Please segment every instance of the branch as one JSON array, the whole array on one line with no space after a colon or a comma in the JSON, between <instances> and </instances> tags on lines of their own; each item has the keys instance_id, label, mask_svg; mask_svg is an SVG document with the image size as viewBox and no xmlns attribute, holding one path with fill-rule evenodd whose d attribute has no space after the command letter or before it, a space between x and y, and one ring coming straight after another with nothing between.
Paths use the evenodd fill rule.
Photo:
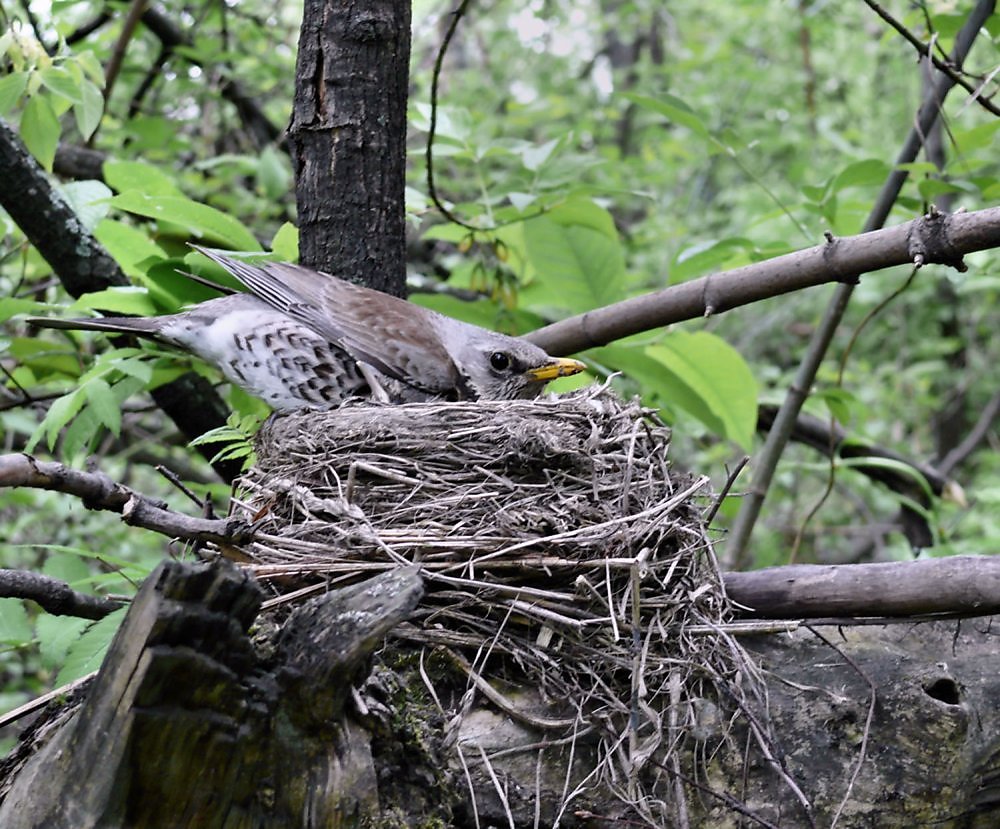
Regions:
<instances>
[{"instance_id":1,"label":"branch","mask_svg":"<svg viewBox=\"0 0 1000 829\"><path fill-rule=\"evenodd\" d=\"M115 261L91 233L86 230L65 198L54 188L45 172L29 152L17 134L4 119L0 120L0 204L52 268L68 292L75 297L117 285L128 285L128 280ZM151 391L153 399L187 437L192 439L224 424L228 410L207 379L190 372ZM239 464L232 462L217 462L212 465L224 479L231 481L239 474ZM209 460L215 452L210 446L199 448Z\"/></svg>"},{"instance_id":2,"label":"branch","mask_svg":"<svg viewBox=\"0 0 1000 829\"><path fill-rule=\"evenodd\" d=\"M70 588L67 583L44 575L18 570L0 569L0 598L11 598L28 599L35 602L51 615L66 615L95 620L102 618L125 604L122 600L80 593Z\"/></svg>"},{"instance_id":3,"label":"branch","mask_svg":"<svg viewBox=\"0 0 1000 829\"><path fill-rule=\"evenodd\" d=\"M962 269L962 255L1000 246L1000 206L970 213L934 214L887 229L829 240L824 244L762 262L695 279L550 324L525 336L554 356L567 355L676 322L718 314L757 301L832 282L853 282L864 273L905 264L913 264L919 255L923 263L945 264Z\"/></svg>"},{"instance_id":4,"label":"branch","mask_svg":"<svg viewBox=\"0 0 1000 829\"><path fill-rule=\"evenodd\" d=\"M982 96L974 85L967 81L960 72L961 66L956 67L951 61L943 61L935 56L930 46L924 43L880 5L872 0L863 1L884 21L914 47L920 56L931 61L935 68L950 79L955 84L965 89L976 102L993 115L1000 116L1000 109L988 99Z\"/></svg>"},{"instance_id":5,"label":"branch","mask_svg":"<svg viewBox=\"0 0 1000 829\"><path fill-rule=\"evenodd\" d=\"M881 618L923 616L938 614L987 615L1000 612L1000 558L993 556L956 556L946 558L899 562L846 565L787 565L746 572L725 572L724 577L726 591L732 600L747 609L740 614L746 617L775 619L836 617Z\"/></svg>"},{"instance_id":6,"label":"branch","mask_svg":"<svg viewBox=\"0 0 1000 829\"><path fill-rule=\"evenodd\" d=\"M799 412L813 385L820 366L827 353L853 293L854 284L841 284L836 290L820 323L814 333L759 457L752 486L742 503L732 528L730 553L732 561L737 563L744 559L751 535L779 461L783 453ZM864 230L873 231L883 226L908 176L906 165L914 160L938 118L945 98L955 82L947 76L938 79L925 96L916 116L915 122L867 219ZM991 0L979 0L957 36L951 59L954 65L961 66L986 20L991 16L995 3ZM912 260L916 266L938 261L929 251L914 250ZM932 209L931 219L937 213Z\"/></svg>"},{"instance_id":7,"label":"branch","mask_svg":"<svg viewBox=\"0 0 1000 829\"><path fill-rule=\"evenodd\" d=\"M62 492L80 498L87 509L106 510L119 513L126 524L151 530L170 537L226 545L238 545L248 543L252 538L255 530L242 518L209 519L189 516L168 509L164 502L152 499L114 481L102 473L76 470L56 462L41 461L27 454L0 455L0 487L30 487Z\"/></svg>"}]
</instances>

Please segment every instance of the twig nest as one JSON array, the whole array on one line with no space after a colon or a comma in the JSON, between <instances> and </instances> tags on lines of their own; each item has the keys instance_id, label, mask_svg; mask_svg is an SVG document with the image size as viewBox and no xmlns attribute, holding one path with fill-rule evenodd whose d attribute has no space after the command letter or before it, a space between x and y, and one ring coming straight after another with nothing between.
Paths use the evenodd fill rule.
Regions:
<instances>
[{"instance_id":1,"label":"twig nest","mask_svg":"<svg viewBox=\"0 0 1000 829\"><path fill-rule=\"evenodd\" d=\"M590 767L557 774L561 810L585 797L589 784L566 787L570 777L615 790L617 802L654 825L667 825L685 808L683 787L663 782L662 768L700 780L685 729L727 719L705 714L723 708L749 710L760 685L738 642L723 631L729 608L702 519L706 480L673 471L668 460L669 430L637 402L625 402L601 387L528 401L345 406L335 411L274 416L259 433L257 466L243 481L245 509L259 521L253 568L261 578L287 585L289 575L338 585L412 562L420 563L428 592L414 615L390 634L407 647L432 646L460 678L458 695L436 687L434 698L452 703L444 741L462 755L464 770L492 793L495 770L483 760L492 749L527 763L525 786L535 791L532 740L576 746L569 754L577 766L588 756ZM465 689L526 731L505 733L492 725L471 736L476 718ZM515 808L508 799L497 819L508 819ZM509 751L505 740L526 744L524 751ZM420 682L433 682L421 669Z\"/></svg>"},{"instance_id":2,"label":"twig nest","mask_svg":"<svg viewBox=\"0 0 1000 829\"><path fill-rule=\"evenodd\" d=\"M697 498L705 483L672 471L668 462L669 430L636 402L625 403L608 391L591 389L565 396L526 401L409 404L401 406L350 405L329 413L303 413L271 418L258 435L258 465L245 481L256 508L266 505L265 532L291 542L298 554L323 556L329 563L347 558L365 562L406 558L422 562L430 571L480 573L549 567L556 582L573 581L578 565L606 559L631 559L646 550L647 561L706 548ZM276 559L263 552L262 559L274 563Z\"/></svg>"}]
</instances>

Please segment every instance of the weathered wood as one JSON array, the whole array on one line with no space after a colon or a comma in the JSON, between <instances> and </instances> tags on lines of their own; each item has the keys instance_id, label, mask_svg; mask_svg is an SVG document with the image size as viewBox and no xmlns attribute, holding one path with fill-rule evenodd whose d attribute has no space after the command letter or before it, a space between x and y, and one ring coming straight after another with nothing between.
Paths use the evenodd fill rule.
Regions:
<instances>
[{"instance_id":1,"label":"weathered wood","mask_svg":"<svg viewBox=\"0 0 1000 829\"><path fill-rule=\"evenodd\" d=\"M385 631L408 614L422 593L421 581L412 568L385 574L341 593L332 593L295 610L268 671L245 634L260 605L261 591L241 570L225 562L190 566L168 561L149 578L133 604L81 709L21 771L0 810L0 825L6 828L168 827L353 826L378 811L378 793L368 736L342 710L342 701Z\"/></svg>"},{"instance_id":2,"label":"weathered wood","mask_svg":"<svg viewBox=\"0 0 1000 829\"><path fill-rule=\"evenodd\" d=\"M915 561L848 565L791 565L746 572L728 572L724 574L725 587L731 599L746 610L744 615L757 618L900 617L940 613L981 615L1000 612L1000 558L981 556L956 556Z\"/></svg>"},{"instance_id":3,"label":"weathered wood","mask_svg":"<svg viewBox=\"0 0 1000 829\"><path fill-rule=\"evenodd\" d=\"M938 829L995 829L1000 820L1000 708L1000 661L990 618L968 621L821 630L836 649L805 629L791 636L760 636L747 643L767 673L770 723L781 747L780 760L807 800L815 827L831 827L838 812L837 829L906 829L932 826ZM583 777L578 766L573 775L563 776L569 757L567 747L546 742L551 735L515 722L481 701L465 717L457 740L475 782L480 825L507 825L507 813L513 814L516 826L532 826L536 807L547 821L560 811L566 780L571 790ZM729 731L729 717L709 701L687 728L686 748L709 760L695 787L687 787L690 826L700 829L729 829L737 825L796 829L812 825L800 801L760 755L746 755L745 724ZM562 810L561 826L580 825L581 814L628 819L628 825L646 825L594 782ZM652 760L645 764L645 774L661 774L660 794L668 794L671 783L668 768ZM728 797L766 822L749 819L740 825ZM582 739L572 755L577 763L593 750L592 740ZM503 781L505 801L501 800L491 775ZM608 826L600 821L582 823L588 826Z\"/></svg>"}]
</instances>

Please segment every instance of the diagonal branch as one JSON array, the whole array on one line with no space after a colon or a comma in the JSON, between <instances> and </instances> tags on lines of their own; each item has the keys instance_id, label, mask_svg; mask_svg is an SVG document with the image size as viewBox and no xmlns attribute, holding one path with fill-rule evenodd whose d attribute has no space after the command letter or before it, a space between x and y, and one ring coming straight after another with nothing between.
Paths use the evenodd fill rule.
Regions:
<instances>
[{"instance_id":1,"label":"diagonal branch","mask_svg":"<svg viewBox=\"0 0 1000 829\"><path fill-rule=\"evenodd\" d=\"M728 553L732 562L738 566L744 559L750 536L759 515L779 460L785 449L800 410L812 387L820 365L825 357L853 292L853 284L841 284L835 291L824 316L815 332L760 455L751 488L742 502L730 536ZM917 113L916 121L906 140L866 222L865 231L872 231L883 226L908 174L905 165L913 161L922 147L925 138L938 118L945 98L956 82L950 77L942 75L928 92ZM953 66L961 67L984 23L992 14L995 4L992 0L979 0L957 36L951 58ZM918 266L932 260L922 257L913 259Z\"/></svg>"},{"instance_id":2,"label":"diagonal branch","mask_svg":"<svg viewBox=\"0 0 1000 829\"><path fill-rule=\"evenodd\" d=\"M712 315L767 298L831 282L853 282L864 273L915 262L946 264L962 269L962 255L1000 246L1000 206L975 212L923 217L888 229L828 240L827 243L762 262L702 277L556 322L528 334L526 338L556 356L567 355L676 322Z\"/></svg>"}]
</instances>

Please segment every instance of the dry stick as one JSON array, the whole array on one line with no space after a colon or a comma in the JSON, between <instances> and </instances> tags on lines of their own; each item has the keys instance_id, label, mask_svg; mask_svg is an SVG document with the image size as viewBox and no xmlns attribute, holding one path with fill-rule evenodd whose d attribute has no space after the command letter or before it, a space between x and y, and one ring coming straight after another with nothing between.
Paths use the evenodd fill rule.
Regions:
<instances>
[{"instance_id":1,"label":"dry stick","mask_svg":"<svg viewBox=\"0 0 1000 829\"><path fill-rule=\"evenodd\" d=\"M554 356L564 356L678 322L715 315L758 301L829 283L851 281L866 273L913 262L920 253L925 262L957 266L963 254L1000 247L1000 206L978 211L918 219L878 231L833 239L830 235L826 243L761 262L709 275L635 297L558 321L524 336Z\"/></svg>"},{"instance_id":2,"label":"dry stick","mask_svg":"<svg viewBox=\"0 0 1000 829\"><path fill-rule=\"evenodd\" d=\"M728 554L733 565L738 568L745 564L749 539L760 512L779 460L791 436L796 419L809 392L854 290L854 284L842 283L836 289L824 316L812 339L763 447L752 486L738 513L730 536ZM900 152L893 170L886 181L864 227L866 233L882 227L908 175L908 171L900 168L915 159L929 130L937 119L945 97L955 83L952 78L945 76L940 78L925 98L918 111L916 121ZM961 66L982 26L992 13L995 3L991 0L979 0L957 37L951 60L955 66ZM924 264L919 252L913 257L916 264Z\"/></svg>"}]
</instances>

